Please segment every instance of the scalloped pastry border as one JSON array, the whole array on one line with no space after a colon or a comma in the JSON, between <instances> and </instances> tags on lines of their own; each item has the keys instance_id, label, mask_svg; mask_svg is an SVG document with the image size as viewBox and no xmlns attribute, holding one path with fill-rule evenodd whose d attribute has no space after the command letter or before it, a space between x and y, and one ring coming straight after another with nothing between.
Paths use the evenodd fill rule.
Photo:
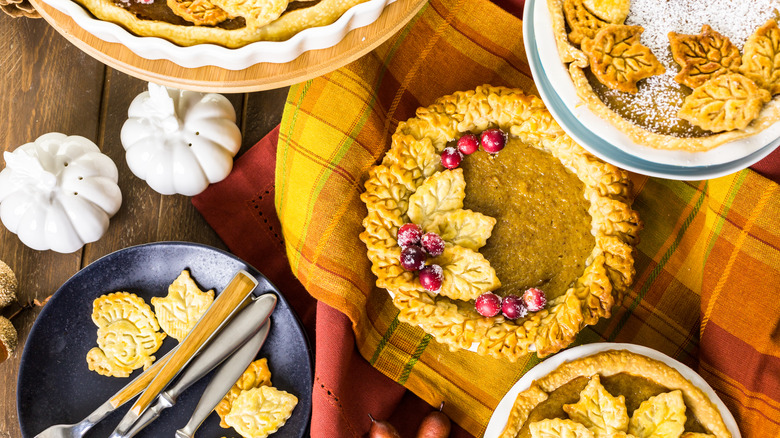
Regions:
<instances>
[{"instance_id":1,"label":"scalloped pastry border","mask_svg":"<svg viewBox=\"0 0 780 438\"><path fill-rule=\"evenodd\" d=\"M521 90L485 85L470 91L458 92L438 99L434 104L417 110L416 117L400 123L392 139L392 144L381 163L370 170L361 199L366 204L368 213L363 223L365 230L359 237L366 244L378 287L387 289L393 296L393 302L400 311L399 320L420 327L453 350L468 349L477 342L477 353L515 361L523 355L535 350L541 358L569 345L582 328L610 315L612 306L621 300L635 276L632 251L642 225L636 212L630 208L631 183L626 172L593 157L578 145L559 127L538 97L525 95ZM406 222L409 198L426 178L443 169L439 155L448 142L467 132L479 132L497 126L519 140L550 153L583 181L585 188L583 195L589 201L595 245L587 260L583 274L564 294L551 301L547 308L515 322L501 317L486 318L478 314L471 303L454 300L427 292L412 273L404 270L399 263L400 249L396 241L397 229Z\"/></svg>"},{"instance_id":2,"label":"scalloped pastry border","mask_svg":"<svg viewBox=\"0 0 780 438\"><path fill-rule=\"evenodd\" d=\"M703 152L729 142L752 136L761 132L780 120L780 96L777 96L763 107L758 117L754 120L743 130L736 130L715 134L705 137L684 138L660 134L645 129L625 119L611 109L600 99L591 86L583 70L589 66L587 56L578 48L570 43L566 31L566 26L563 9L564 0L546 0L552 20L552 26L560 58L564 65L568 65L568 70L579 98L584 102L591 111L617 128L638 144L658 149L675 150L683 150L693 152Z\"/></svg>"},{"instance_id":3,"label":"scalloped pastry border","mask_svg":"<svg viewBox=\"0 0 780 438\"><path fill-rule=\"evenodd\" d=\"M585 357L566 362L545 376L533 382L528 389L519 393L512 408L507 425L499 438L514 438L525 422L533 409L540 403L547 399L549 394L577 377L590 377L597 374L603 377L623 373L639 376L648 379L669 389L669 391L680 390L687 405L692 411L701 425L717 438L732 438L717 407L702 390L684 377L679 371L660 361L625 350L608 350Z\"/></svg>"}]
</instances>

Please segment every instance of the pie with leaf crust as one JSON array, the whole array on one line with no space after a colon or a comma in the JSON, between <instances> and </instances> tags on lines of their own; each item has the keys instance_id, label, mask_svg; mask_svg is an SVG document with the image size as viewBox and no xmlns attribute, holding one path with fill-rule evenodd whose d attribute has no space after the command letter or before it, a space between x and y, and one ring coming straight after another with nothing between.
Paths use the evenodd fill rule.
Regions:
<instances>
[{"instance_id":1,"label":"pie with leaf crust","mask_svg":"<svg viewBox=\"0 0 780 438\"><path fill-rule=\"evenodd\" d=\"M679 371L660 361L625 350L609 350L564 363L547 375L533 382L528 389L518 394L500 438L560 438L565 437L596 438L732 438L717 407L702 390L684 377Z\"/></svg>"},{"instance_id":2,"label":"pie with leaf crust","mask_svg":"<svg viewBox=\"0 0 780 438\"><path fill-rule=\"evenodd\" d=\"M415 117L399 124L384 160L369 171L362 199L368 209L360 239L365 242L378 288L388 289L402 321L419 327L452 349L475 349L479 353L514 361L534 350L541 358L568 346L582 328L610 315L613 305L619 302L634 279L633 252L642 222L630 207L631 185L627 173L590 155L563 132L539 99L512 88L485 86L443 97L428 107L418 109ZM474 302L490 292L505 298L521 295L529 288L545 290L548 306L525 314L485 316L476 310ZM464 157L458 168L445 168L442 160L455 141L465 136L498 129L506 133L506 146L496 154L481 149ZM419 273L409 269L399 231L406 224L414 224L425 232L440 236L444 246L429 256ZM423 270L437 265L440 284L434 292L423 280Z\"/></svg>"}]
</instances>

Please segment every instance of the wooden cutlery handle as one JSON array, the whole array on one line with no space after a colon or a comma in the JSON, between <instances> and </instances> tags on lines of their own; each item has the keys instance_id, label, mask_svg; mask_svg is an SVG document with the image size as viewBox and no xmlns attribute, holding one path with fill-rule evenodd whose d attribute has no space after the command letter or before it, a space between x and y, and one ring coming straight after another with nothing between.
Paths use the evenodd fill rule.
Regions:
<instances>
[{"instance_id":1,"label":"wooden cutlery handle","mask_svg":"<svg viewBox=\"0 0 780 438\"><path fill-rule=\"evenodd\" d=\"M237 310L257 284L256 280L243 271L240 271L212 304L196 325L179 346L176 352L171 356L151 382L147 388L136 401L131 410L135 415L140 416L156 397L189 361L192 357L208 340L233 312Z\"/></svg>"},{"instance_id":2,"label":"wooden cutlery handle","mask_svg":"<svg viewBox=\"0 0 780 438\"><path fill-rule=\"evenodd\" d=\"M169 358L175 350L172 350L170 353L157 360L153 365L148 368L140 375L114 395L109 401L114 408L117 408L133 398L144 390L150 383L167 362Z\"/></svg>"}]
</instances>

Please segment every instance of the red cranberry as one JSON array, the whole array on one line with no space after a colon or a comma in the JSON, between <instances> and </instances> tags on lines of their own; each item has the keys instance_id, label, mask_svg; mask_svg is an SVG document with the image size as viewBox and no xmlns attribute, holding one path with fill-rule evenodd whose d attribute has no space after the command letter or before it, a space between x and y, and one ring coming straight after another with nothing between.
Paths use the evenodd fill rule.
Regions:
<instances>
[{"instance_id":1,"label":"red cranberry","mask_svg":"<svg viewBox=\"0 0 780 438\"><path fill-rule=\"evenodd\" d=\"M413 223L407 223L400 227L397 234L397 241L399 245L403 248L414 245L420 245L422 235L422 231L420 227Z\"/></svg>"},{"instance_id":2,"label":"red cranberry","mask_svg":"<svg viewBox=\"0 0 780 438\"><path fill-rule=\"evenodd\" d=\"M502 312L505 317L512 320L526 316L528 311L526 306L523 300L519 297L515 295L509 295L503 298L502 305Z\"/></svg>"},{"instance_id":3,"label":"red cranberry","mask_svg":"<svg viewBox=\"0 0 780 438\"><path fill-rule=\"evenodd\" d=\"M419 278L420 282L425 289L432 292L438 292L442 286L443 278L443 270L439 265L433 264L424 267L419 273Z\"/></svg>"},{"instance_id":4,"label":"red cranberry","mask_svg":"<svg viewBox=\"0 0 780 438\"><path fill-rule=\"evenodd\" d=\"M506 134L499 129L493 128L484 131L481 135L481 142L483 149L487 152L492 154L497 153L502 150L505 146L506 142Z\"/></svg>"},{"instance_id":5,"label":"red cranberry","mask_svg":"<svg viewBox=\"0 0 780 438\"><path fill-rule=\"evenodd\" d=\"M434 257L440 256L444 252L445 244L442 238L438 234L430 232L423 235L421 240L423 248L425 249L428 254Z\"/></svg>"},{"instance_id":6,"label":"red cranberry","mask_svg":"<svg viewBox=\"0 0 780 438\"><path fill-rule=\"evenodd\" d=\"M408 271L417 271L421 269L425 266L426 255L421 247L413 245L403 248L401 252L400 261L403 268Z\"/></svg>"},{"instance_id":7,"label":"red cranberry","mask_svg":"<svg viewBox=\"0 0 780 438\"><path fill-rule=\"evenodd\" d=\"M469 155L477 151L479 147L479 142L477 136L473 134L466 134L458 139L457 143L458 149L461 153L465 155Z\"/></svg>"},{"instance_id":8,"label":"red cranberry","mask_svg":"<svg viewBox=\"0 0 780 438\"><path fill-rule=\"evenodd\" d=\"M442 151L441 156L441 161L443 166L448 169L452 169L457 168L460 164L462 160L462 154L458 150L453 147L447 147Z\"/></svg>"},{"instance_id":9,"label":"red cranberry","mask_svg":"<svg viewBox=\"0 0 780 438\"><path fill-rule=\"evenodd\" d=\"M537 288L530 288L524 292L523 297L522 297L529 311L534 312L538 311L544 308L546 304L546 298L545 293L541 290Z\"/></svg>"},{"instance_id":10,"label":"red cranberry","mask_svg":"<svg viewBox=\"0 0 780 438\"><path fill-rule=\"evenodd\" d=\"M477 312L486 317L492 317L497 315L501 310L501 298L490 292L488 292L481 295L476 299L475 306Z\"/></svg>"}]
</instances>

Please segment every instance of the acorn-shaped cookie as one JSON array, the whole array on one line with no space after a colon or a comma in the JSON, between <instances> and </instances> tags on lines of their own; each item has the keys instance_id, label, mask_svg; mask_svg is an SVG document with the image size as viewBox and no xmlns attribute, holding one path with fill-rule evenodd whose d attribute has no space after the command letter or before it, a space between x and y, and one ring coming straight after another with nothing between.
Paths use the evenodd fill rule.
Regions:
<instances>
[{"instance_id":1,"label":"acorn-shaped cookie","mask_svg":"<svg viewBox=\"0 0 780 438\"><path fill-rule=\"evenodd\" d=\"M0 259L0 309L1 309L16 301L17 281L15 274L7 264Z\"/></svg>"},{"instance_id":2,"label":"acorn-shaped cookie","mask_svg":"<svg viewBox=\"0 0 780 438\"><path fill-rule=\"evenodd\" d=\"M5 361L13 352L17 345L17 333L10 320L4 317L0 316L0 362Z\"/></svg>"}]
</instances>

